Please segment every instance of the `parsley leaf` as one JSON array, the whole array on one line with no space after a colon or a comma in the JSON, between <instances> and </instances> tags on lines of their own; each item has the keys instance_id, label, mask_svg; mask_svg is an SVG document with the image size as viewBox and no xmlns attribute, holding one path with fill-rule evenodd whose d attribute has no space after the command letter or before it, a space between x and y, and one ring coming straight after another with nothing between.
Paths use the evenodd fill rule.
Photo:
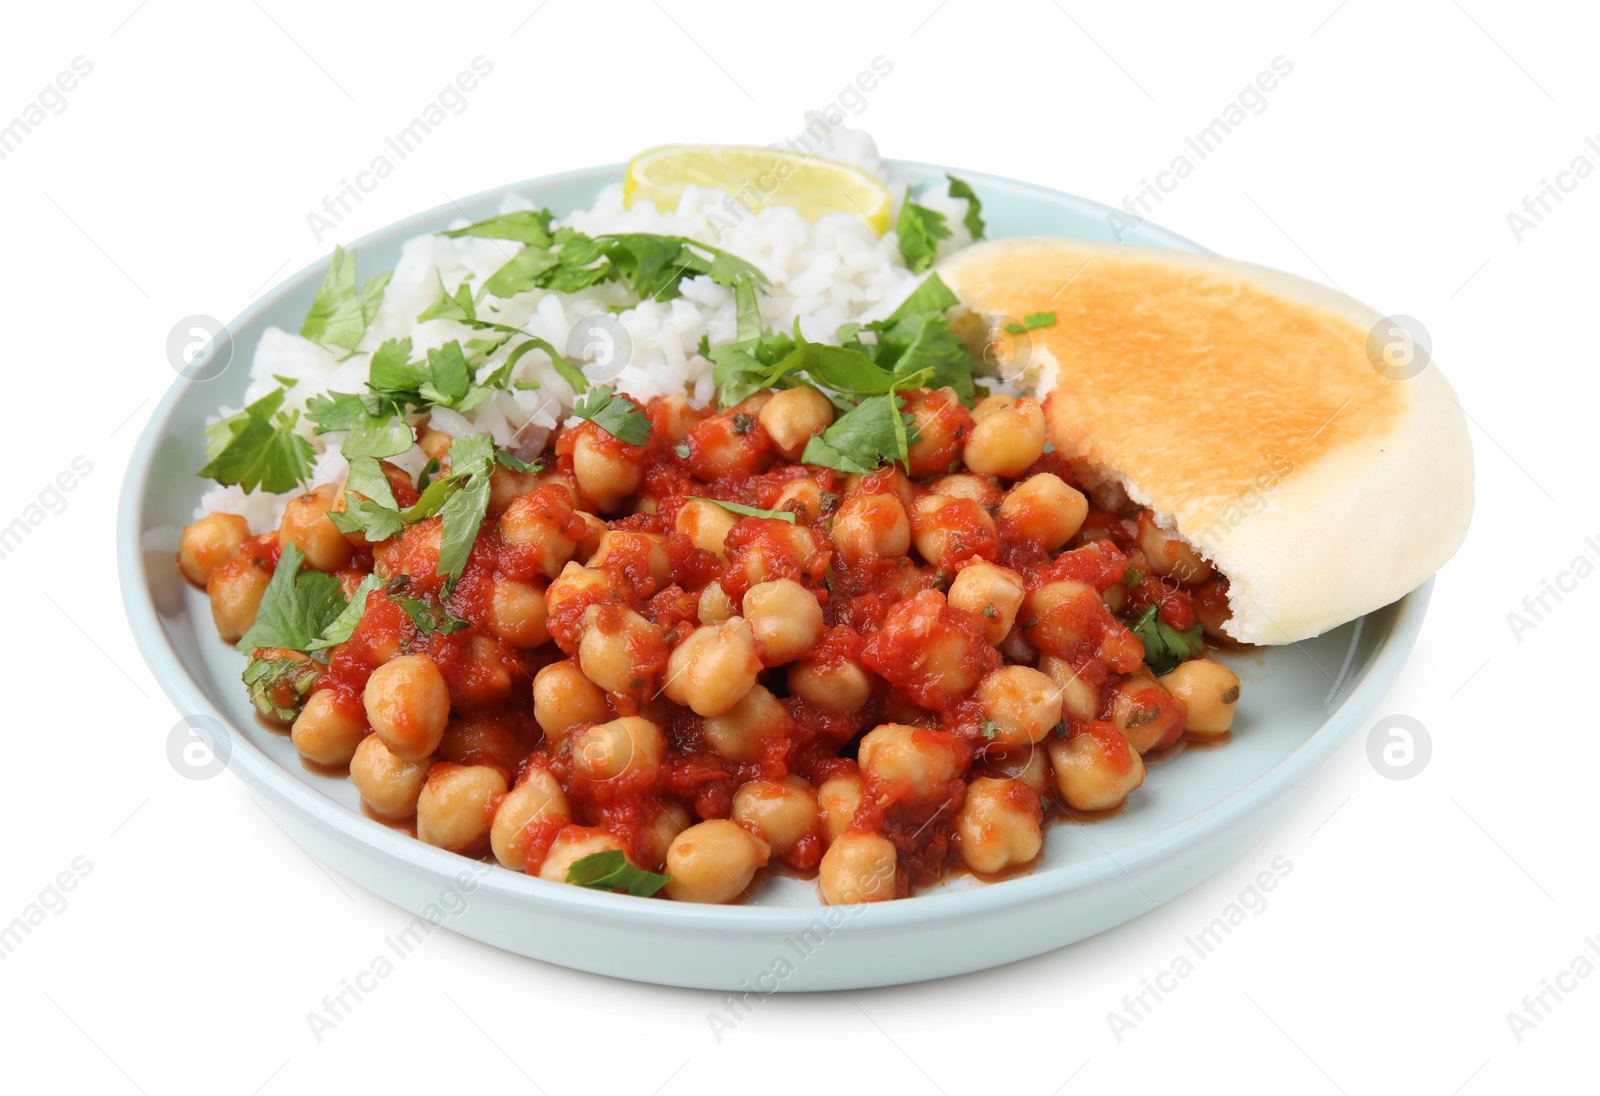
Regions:
<instances>
[{"instance_id":1,"label":"parsley leaf","mask_svg":"<svg viewBox=\"0 0 1600 1096\"><path fill-rule=\"evenodd\" d=\"M259 486L272 493L288 492L309 479L312 469L314 453L311 443L294 431L299 415L279 412L287 391L280 387L237 413L206 427L204 432L206 464L197 473L224 485L236 485L246 492L253 491Z\"/></svg>"},{"instance_id":2,"label":"parsley leaf","mask_svg":"<svg viewBox=\"0 0 1600 1096\"><path fill-rule=\"evenodd\" d=\"M987 740L993 740L999 735L1000 729L997 723L990 719L985 719L981 725L980 730L983 737Z\"/></svg>"},{"instance_id":3,"label":"parsley leaf","mask_svg":"<svg viewBox=\"0 0 1600 1096\"><path fill-rule=\"evenodd\" d=\"M392 506L347 492L345 511L328 511L327 516L334 526L345 534L361 534L369 543L376 545L402 532L406 523L401 515Z\"/></svg>"},{"instance_id":4,"label":"parsley leaf","mask_svg":"<svg viewBox=\"0 0 1600 1096\"><path fill-rule=\"evenodd\" d=\"M460 489L452 490L437 510L442 520L439 553L436 574L447 577L446 589L452 588L462 575L482 526L488 507L495 446L492 437L480 433L456 439L451 448L451 475L429 486L430 492L441 485L458 484ZM413 511L428 502L426 492Z\"/></svg>"},{"instance_id":5,"label":"parsley leaf","mask_svg":"<svg viewBox=\"0 0 1600 1096\"><path fill-rule=\"evenodd\" d=\"M602 386L587 393L573 409L574 416L591 421L611 435L630 445L644 445L648 439L650 431L649 418L626 396L615 395L611 386Z\"/></svg>"},{"instance_id":6,"label":"parsley leaf","mask_svg":"<svg viewBox=\"0 0 1600 1096\"><path fill-rule=\"evenodd\" d=\"M464 280L460 285L453 296L445 289L441 277L438 297L425 311L417 316L418 323L440 318L462 321L471 321L476 319L476 300L469 283Z\"/></svg>"},{"instance_id":7,"label":"parsley leaf","mask_svg":"<svg viewBox=\"0 0 1600 1096\"><path fill-rule=\"evenodd\" d=\"M542 470L543 462L540 458L530 462L522 460L507 450L498 448L494 451L496 460L510 471L521 473L536 473Z\"/></svg>"},{"instance_id":8,"label":"parsley leaf","mask_svg":"<svg viewBox=\"0 0 1600 1096\"><path fill-rule=\"evenodd\" d=\"M669 300L678 296L680 283L686 276L707 275L717 284L730 287L749 281L757 287L766 287L767 279L755 266L722 250L682 237L637 233L605 235L598 238L606 247L606 256L612 267L626 280L641 299Z\"/></svg>"},{"instance_id":9,"label":"parsley leaf","mask_svg":"<svg viewBox=\"0 0 1600 1096\"><path fill-rule=\"evenodd\" d=\"M358 290L356 276L356 254L336 246L326 275L299 332L301 336L329 347L337 347L353 351L359 344L380 305L392 272L372 276Z\"/></svg>"},{"instance_id":10,"label":"parsley leaf","mask_svg":"<svg viewBox=\"0 0 1600 1096\"><path fill-rule=\"evenodd\" d=\"M848 473L867 474L886 461L907 461L908 445L916 440L913 432L908 430L910 416L901 412L902 401L894 391L865 399L854 409L842 416L820 434L810 438L801 457L802 463L819 465Z\"/></svg>"},{"instance_id":11,"label":"parsley leaf","mask_svg":"<svg viewBox=\"0 0 1600 1096\"><path fill-rule=\"evenodd\" d=\"M795 515L792 511L763 509L749 506L738 503L700 496L685 496L689 499L710 502L732 513L746 516L782 520L793 524L796 520Z\"/></svg>"},{"instance_id":12,"label":"parsley leaf","mask_svg":"<svg viewBox=\"0 0 1600 1096\"><path fill-rule=\"evenodd\" d=\"M567 871L566 882L591 889L622 890L631 895L645 898L653 895L670 881L669 876L644 870L629 864L621 851L613 849L587 855L575 861Z\"/></svg>"},{"instance_id":13,"label":"parsley leaf","mask_svg":"<svg viewBox=\"0 0 1600 1096\"><path fill-rule=\"evenodd\" d=\"M938 241L952 235L944 215L912 202L908 186L896 226L900 249L909 268L916 273L921 273L931 265L935 257Z\"/></svg>"},{"instance_id":14,"label":"parsley leaf","mask_svg":"<svg viewBox=\"0 0 1600 1096\"><path fill-rule=\"evenodd\" d=\"M341 452L350 465L345 487L347 492L354 492L392 509L396 504L391 485L381 466L382 459L407 453L414 445L414 435L411 427L402 418L396 417L373 423L364 423L350 433L341 446Z\"/></svg>"},{"instance_id":15,"label":"parsley leaf","mask_svg":"<svg viewBox=\"0 0 1600 1096\"><path fill-rule=\"evenodd\" d=\"M970 185L952 175L946 174L950 197L967 200L968 210L962 222L975 241L983 237L986 228L981 216L981 203Z\"/></svg>"},{"instance_id":16,"label":"parsley leaf","mask_svg":"<svg viewBox=\"0 0 1600 1096\"><path fill-rule=\"evenodd\" d=\"M292 541L284 545L272 578L264 593L253 625L240 640L236 649L247 652L255 648L280 647L308 652L348 604L334 575L312 570L300 573L304 555Z\"/></svg>"},{"instance_id":17,"label":"parsley leaf","mask_svg":"<svg viewBox=\"0 0 1600 1096\"><path fill-rule=\"evenodd\" d=\"M437 234L450 238L475 237L512 240L535 246L548 246L551 242L550 228L554 216L546 209L519 211L500 215L477 222L460 229L445 231Z\"/></svg>"},{"instance_id":18,"label":"parsley leaf","mask_svg":"<svg viewBox=\"0 0 1600 1096\"><path fill-rule=\"evenodd\" d=\"M1129 628L1143 642L1145 654L1144 661L1157 676L1168 673L1180 663L1202 653L1205 646L1201 626L1198 622L1186 631L1179 631L1160 619L1157 606L1151 604Z\"/></svg>"},{"instance_id":19,"label":"parsley leaf","mask_svg":"<svg viewBox=\"0 0 1600 1096\"><path fill-rule=\"evenodd\" d=\"M888 324L904 319L930 312L942 312L960 303L957 296L937 274L929 274L888 318Z\"/></svg>"},{"instance_id":20,"label":"parsley leaf","mask_svg":"<svg viewBox=\"0 0 1600 1096\"><path fill-rule=\"evenodd\" d=\"M1005 325L1005 329L1008 333L1019 335L1031 330L1054 325L1057 319L1056 313L1051 311L1028 314L1021 323L1012 322Z\"/></svg>"}]
</instances>

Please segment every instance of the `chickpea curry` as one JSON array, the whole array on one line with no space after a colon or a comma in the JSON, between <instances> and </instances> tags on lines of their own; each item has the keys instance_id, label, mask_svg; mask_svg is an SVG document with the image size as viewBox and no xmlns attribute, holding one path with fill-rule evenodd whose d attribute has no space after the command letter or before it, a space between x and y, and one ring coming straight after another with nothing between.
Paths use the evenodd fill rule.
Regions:
<instances>
[{"instance_id":1,"label":"chickpea curry","mask_svg":"<svg viewBox=\"0 0 1600 1096\"><path fill-rule=\"evenodd\" d=\"M592 390L538 452L510 453L485 434L449 435L414 405L351 427L349 478L293 497L276 529L254 536L243 517L216 511L184 528L178 559L183 575L207 591L218 634L250 655L243 679L262 718L284 727L308 764L349 774L371 816L413 828L420 841L554 881L687 901L725 903L746 897L764 869L815 878L824 903L899 899L959 868L986 878L1033 864L1051 817L1114 810L1145 781L1147 760L1187 738L1216 741L1230 732L1240 681L1206 651L1227 616L1226 579L1138 508L1113 513L1093 505L1073 464L1047 447L1041 406L1032 396L984 395L964 376L870 392L843 390L813 344L810 370L719 372L721 408L670 395L637 401L605 387ZM433 459L419 480L395 465L381 435L396 426Z\"/></svg>"}]
</instances>

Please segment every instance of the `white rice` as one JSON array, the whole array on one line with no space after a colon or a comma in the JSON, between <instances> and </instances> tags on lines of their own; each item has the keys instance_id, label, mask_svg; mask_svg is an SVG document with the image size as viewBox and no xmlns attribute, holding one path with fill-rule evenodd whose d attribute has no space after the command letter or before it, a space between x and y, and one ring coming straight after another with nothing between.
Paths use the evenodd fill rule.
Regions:
<instances>
[{"instance_id":1,"label":"white rice","mask_svg":"<svg viewBox=\"0 0 1600 1096\"><path fill-rule=\"evenodd\" d=\"M887 316L922 279L907 269L893 230L881 237L852 214L833 214L813 224L786 207L768 207L728 227L730 205L724 192L689 186L674 210L658 211L647 200L624 209L620 182L603 190L594 206L557 220L589 234L639 232L684 236L722 249L761 268L772 284L759 298L764 324L788 332L797 318L806 339L835 343L839 326ZM703 335L715 346L735 339L734 292L702 276L684 280L678 299L636 303L627 287L613 282L570 294L535 290L508 300L486 298L479 315L535 334L571 354L573 332L602 332L582 357L590 380L610 384L639 400L683 392L702 405L713 398L712 363L697 353ZM441 284L452 294L469 275L477 286L505 265L521 246L512 241L427 235L407 240L383 300L356 353L343 361L316 343L273 327L263 333L252 359L246 403L277 388L276 375L297 380L285 397L285 410L300 410L318 392L363 392L372 351L388 339L411 337L414 355L484 334L449 319L415 320L436 300ZM526 454L537 450L572 409L575 394L541 350L522 355L511 380L537 383L537 389L498 393L464 416L444 408L432 411L430 425L456 437L481 431ZM276 526L292 493L280 495L217 485L203 495L195 516L216 510L242 515L257 533ZM857 164L881 178L895 196L896 212L906 186L885 168L869 135L837 126L818 154ZM972 242L962 223L967 204L942 186L917 194L917 203L945 214L953 236L940 243L939 258ZM344 434L314 435L303 414L298 427L319 451L313 483L338 482L348 469L338 450ZM614 355L610 306L632 306L614 315L631 348L624 359ZM414 475L427 461L416 448L394 462ZM515 339L479 368L480 379L501 364ZM516 195L504 201L501 212L532 208L535 203Z\"/></svg>"}]
</instances>

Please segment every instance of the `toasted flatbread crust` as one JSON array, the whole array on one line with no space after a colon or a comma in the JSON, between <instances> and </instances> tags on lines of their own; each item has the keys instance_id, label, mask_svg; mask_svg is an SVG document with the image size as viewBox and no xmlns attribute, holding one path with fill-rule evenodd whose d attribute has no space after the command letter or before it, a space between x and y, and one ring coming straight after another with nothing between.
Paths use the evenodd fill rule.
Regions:
<instances>
[{"instance_id":1,"label":"toasted flatbread crust","mask_svg":"<svg viewBox=\"0 0 1600 1096\"><path fill-rule=\"evenodd\" d=\"M1053 236L996 240L957 252L938 271L969 309L1017 319L1052 310L1057 322L1024 335L1021 382L1043 393L1052 444L1088 465L1093 485L1121 490L1156 513L1158 523L1198 547L1229 580L1233 614L1224 631L1242 642L1272 644L1305 639L1387 604L1415 588L1452 556L1465 536L1473 505L1472 455L1463 411L1434 363L1408 379L1390 379L1369 358L1369 337L1384 315L1328 287L1276 270L1209 255L1097 244Z\"/></svg>"}]
</instances>

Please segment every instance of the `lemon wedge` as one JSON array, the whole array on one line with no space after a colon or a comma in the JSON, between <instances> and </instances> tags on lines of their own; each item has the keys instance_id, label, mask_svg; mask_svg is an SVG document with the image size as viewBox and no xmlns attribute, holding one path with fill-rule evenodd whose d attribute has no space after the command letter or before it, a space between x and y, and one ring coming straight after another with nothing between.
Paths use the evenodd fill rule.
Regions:
<instances>
[{"instance_id":1,"label":"lemon wedge","mask_svg":"<svg viewBox=\"0 0 1600 1096\"><path fill-rule=\"evenodd\" d=\"M624 184L624 201L627 207L644 198L663 211L675 209L686 184L725 190L752 211L775 205L791 207L813 223L829 213L851 213L871 226L880 236L889 229L893 196L879 179L854 165L779 148L741 145L666 145L643 151L628 163Z\"/></svg>"}]
</instances>

